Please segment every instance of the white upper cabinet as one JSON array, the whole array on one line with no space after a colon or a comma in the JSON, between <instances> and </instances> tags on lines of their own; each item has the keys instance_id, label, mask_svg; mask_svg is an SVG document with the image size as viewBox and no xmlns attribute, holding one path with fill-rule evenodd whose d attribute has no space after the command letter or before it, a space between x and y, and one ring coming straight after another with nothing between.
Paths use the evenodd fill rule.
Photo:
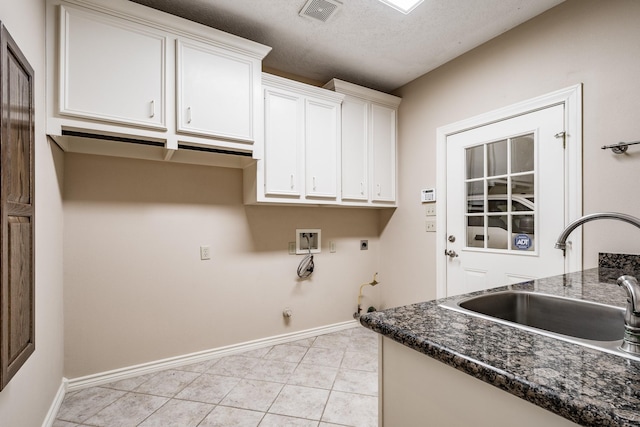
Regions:
<instances>
[{"instance_id":1,"label":"white upper cabinet","mask_svg":"<svg viewBox=\"0 0 640 427\"><path fill-rule=\"evenodd\" d=\"M216 136L237 140L254 141L254 104L260 91L259 80L254 82L256 74L260 75L260 61L235 54L227 50L192 42L178 40L177 45L178 60L177 69L178 91L178 131L209 136Z\"/></svg>"},{"instance_id":2,"label":"white upper cabinet","mask_svg":"<svg viewBox=\"0 0 640 427\"><path fill-rule=\"evenodd\" d=\"M45 0L47 17L46 49L47 81L54 83L47 86L47 133L66 151L196 163L242 167L263 155L263 104L261 88L261 63L271 48L248 40L126 0Z\"/></svg>"},{"instance_id":3,"label":"white upper cabinet","mask_svg":"<svg viewBox=\"0 0 640 427\"><path fill-rule=\"evenodd\" d=\"M369 192L368 147L368 135L369 111L370 103L361 99L353 97L346 97L342 105L342 200L367 201Z\"/></svg>"},{"instance_id":4,"label":"white upper cabinet","mask_svg":"<svg viewBox=\"0 0 640 427\"><path fill-rule=\"evenodd\" d=\"M264 124L265 128L264 147L264 158L247 168L244 175L245 203L331 204L339 204L341 119L341 103L344 95L269 74L263 73L263 82L265 106Z\"/></svg>"},{"instance_id":5,"label":"white upper cabinet","mask_svg":"<svg viewBox=\"0 0 640 427\"><path fill-rule=\"evenodd\" d=\"M70 7L60 7L61 28L60 59L61 64L59 108L61 114L154 128L166 129L165 116L165 78L166 38L161 33L108 16L91 13Z\"/></svg>"},{"instance_id":6,"label":"white upper cabinet","mask_svg":"<svg viewBox=\"0 0 640 427\"><path fill-rule=\"evenodd\" d=\"M269 196L294 196L298 197L302 194L300 185L302 165L302 149L301 142L304 138L304 100L300 95L287 91L265 88L265 138L264 171L265 194Z\"/></svg>"},{"instance_id":7,"label":"white upper cabinet","mask_svg":"<svg viewBox=\"0 0 640 427\"><path fill-rule=\"evenodd\" d=\"M325 87L346 95L342 107L342 163L341 196L343 205L391 207L396 206L396 179L397 111L401 98L345 82L334 78Z\"/></svg>"},{"instance_id":8,"label":"white upper cabinet","mask_svg":"<svg viewBox=\"0 0 640 427\"><path fill-rule=\"evenodd\" d=\"M372 202L396 202L396 109L374 103L371 103L371 133L370 137L371 159L372 193L371 198Z\"/></svg>"},{"instance_id":9,"label":"white upper cabinet","mask_svg":"<svg viewBox=\"0 0 640 427\"><path fill-rule=\"evenodd\" d=\"M306 196L311 197L336 199L338 190L338 171L340 132L339 126L340 120L340 103L307 98L305 112L305 174Z\"/></svg>"}]
</instances>

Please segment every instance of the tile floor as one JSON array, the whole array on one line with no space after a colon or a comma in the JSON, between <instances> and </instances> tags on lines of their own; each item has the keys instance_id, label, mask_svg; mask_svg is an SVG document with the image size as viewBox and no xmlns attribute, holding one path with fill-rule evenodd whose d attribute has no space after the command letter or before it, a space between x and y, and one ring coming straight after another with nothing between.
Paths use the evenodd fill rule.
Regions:
<instances>
[{"instance_id":1,"label":"tile floor","mask_svg":"<svg viewBox=\"0 0 640 427\"><path fill-rule=\"evenodd\" d=\"M67 393L53 427L97 426L102 427L273 427L328 427L332 426L377 427L378 411L378 385L377 334L359 326L342 331L220 358Z\"/></svg>"}]
</instances>

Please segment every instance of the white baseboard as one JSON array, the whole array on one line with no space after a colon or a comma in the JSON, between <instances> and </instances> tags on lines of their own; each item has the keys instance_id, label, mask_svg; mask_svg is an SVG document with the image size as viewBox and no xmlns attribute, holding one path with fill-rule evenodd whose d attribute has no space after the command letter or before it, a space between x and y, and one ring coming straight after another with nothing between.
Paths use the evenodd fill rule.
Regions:
<instances>
[{"instance_id":1,"label":"white baseboard","mask_svg":"<svg viewBox=\"0 0 640 427\"><path fill-rule=\"evenodd\" d=\"M67 387L67 381L64 377L46 416L43 422L42 427L52 427L66 393Z\"/></svg>"},{"instance_id":2,"label":"white baseboard","mask_svg":"<svg viewBox=\"0 0 640 427\"><path fill-rule=\"evenodd\" d=\"M134 377L175 367L201 362L212 359L271 346L335 332L359 326L357 319L344 322L306 330L256 340L208 350L160 360L104 372L66 380L66 391L73 391Z\"/></svg>"}]
</instances>

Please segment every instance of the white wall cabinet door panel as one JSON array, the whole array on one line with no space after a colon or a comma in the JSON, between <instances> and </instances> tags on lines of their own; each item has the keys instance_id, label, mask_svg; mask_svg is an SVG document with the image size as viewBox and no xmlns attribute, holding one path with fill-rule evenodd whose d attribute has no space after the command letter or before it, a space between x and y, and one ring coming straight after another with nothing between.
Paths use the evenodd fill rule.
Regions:
<instances>
[{"instance_id":1,"label":"white wall cabinet door panel","mask_svg":"<svg viewBox=\"0 0 640 427\"><path fill-rule=\"evenodd\" d=\"M356 97L345 97L342 106L342 200L348 200L367 201L369 196L368 163L368 125L369 103Z\"/></svg>"},{"instance_id":2,"label":"white wall cabinet door panel","mask_svg":"<svg viewBox=\"0 0 640 427\"><path fill-rule=\"evenodd\" d=\"M392 207L396 205L396 146L397 112L401 98L333 78L324 87L346 95L342 104L341 192L342 203L350 206Z\"/></svg>"},{"instance_id":3,"label":"white wall cabinet door panel","mask_svg":"<svg viewBox=\"0 0 640 427\"><path fill-rule=\"evenodd\" d=\"M154 128L166 128L165 113L166 37L150 28L130 22L111 18L107 15L89 13L69 7L61 7L60 44L60 91L59 108L61 114Z\"/></svg>"},{"instance_id":4,"label":"white wall cabinet door panel","mask_svg":"<svg viewBox=\"0 0 640 427\"><path fill-rule=\"evenodd\" d=\"M371 148L372 180L373 189L372 201L387 201L391 202L396 200L396 110L391 108L373 103L371 107Z\"/></svg>"},{"instance_id":5,"label":"white wall cabinet door panel","mask_svg":"<svg viewBox=\"0 0 640 427\"><path fill-rule=\"evenodd\" d=\"M301 196L301 187L300 182L302 157L301 153L302 147L301 142L304 137L304 99L298 95L288 92L265 89L265 156L264 160L265 170L265 195Z\"/></svg>"},{"instance_id":6,"label":"white wall cabinet door panel","mask_svg":"<svg viewBox=\"0 0 640 427\"><path fill-rule=\"evenodd\" d=\"M257 92L254 86L255 62L249 58L234 54L230 51L180 40L177 42L178 62L178 131L250 142L254 141L254 98Z\"/></svg>"},{"instance_id":7,"label":"white wall cabinet door panel","mask_svg":"<svg viewBox=\"0 0 640 427\"><path fill-rule=\"evenodd\" d=\"M339 132L340 114L340 105L336 103L329 103L307 98L305 112L305 179L306 195L312 197L337 198L338 173Z\"/></svg>"}]
</instances>

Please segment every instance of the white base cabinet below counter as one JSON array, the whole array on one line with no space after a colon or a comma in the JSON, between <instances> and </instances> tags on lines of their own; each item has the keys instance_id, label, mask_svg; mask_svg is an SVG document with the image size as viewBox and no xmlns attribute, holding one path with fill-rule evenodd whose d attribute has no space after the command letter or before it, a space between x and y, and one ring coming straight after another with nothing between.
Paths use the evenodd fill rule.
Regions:
<instances>
[{"instance_id":1,"label":"white base cabinet below counter","mask_svg":"<svg viewBox=\"0 0 640 427\"><path fill-rule=\"evenodd\" d=\"M380 426L386 427L463 426L486 427L574 427L579 425L519 398L390 339L381 337L380 396Z\"/></svg>"}]
</instances>

